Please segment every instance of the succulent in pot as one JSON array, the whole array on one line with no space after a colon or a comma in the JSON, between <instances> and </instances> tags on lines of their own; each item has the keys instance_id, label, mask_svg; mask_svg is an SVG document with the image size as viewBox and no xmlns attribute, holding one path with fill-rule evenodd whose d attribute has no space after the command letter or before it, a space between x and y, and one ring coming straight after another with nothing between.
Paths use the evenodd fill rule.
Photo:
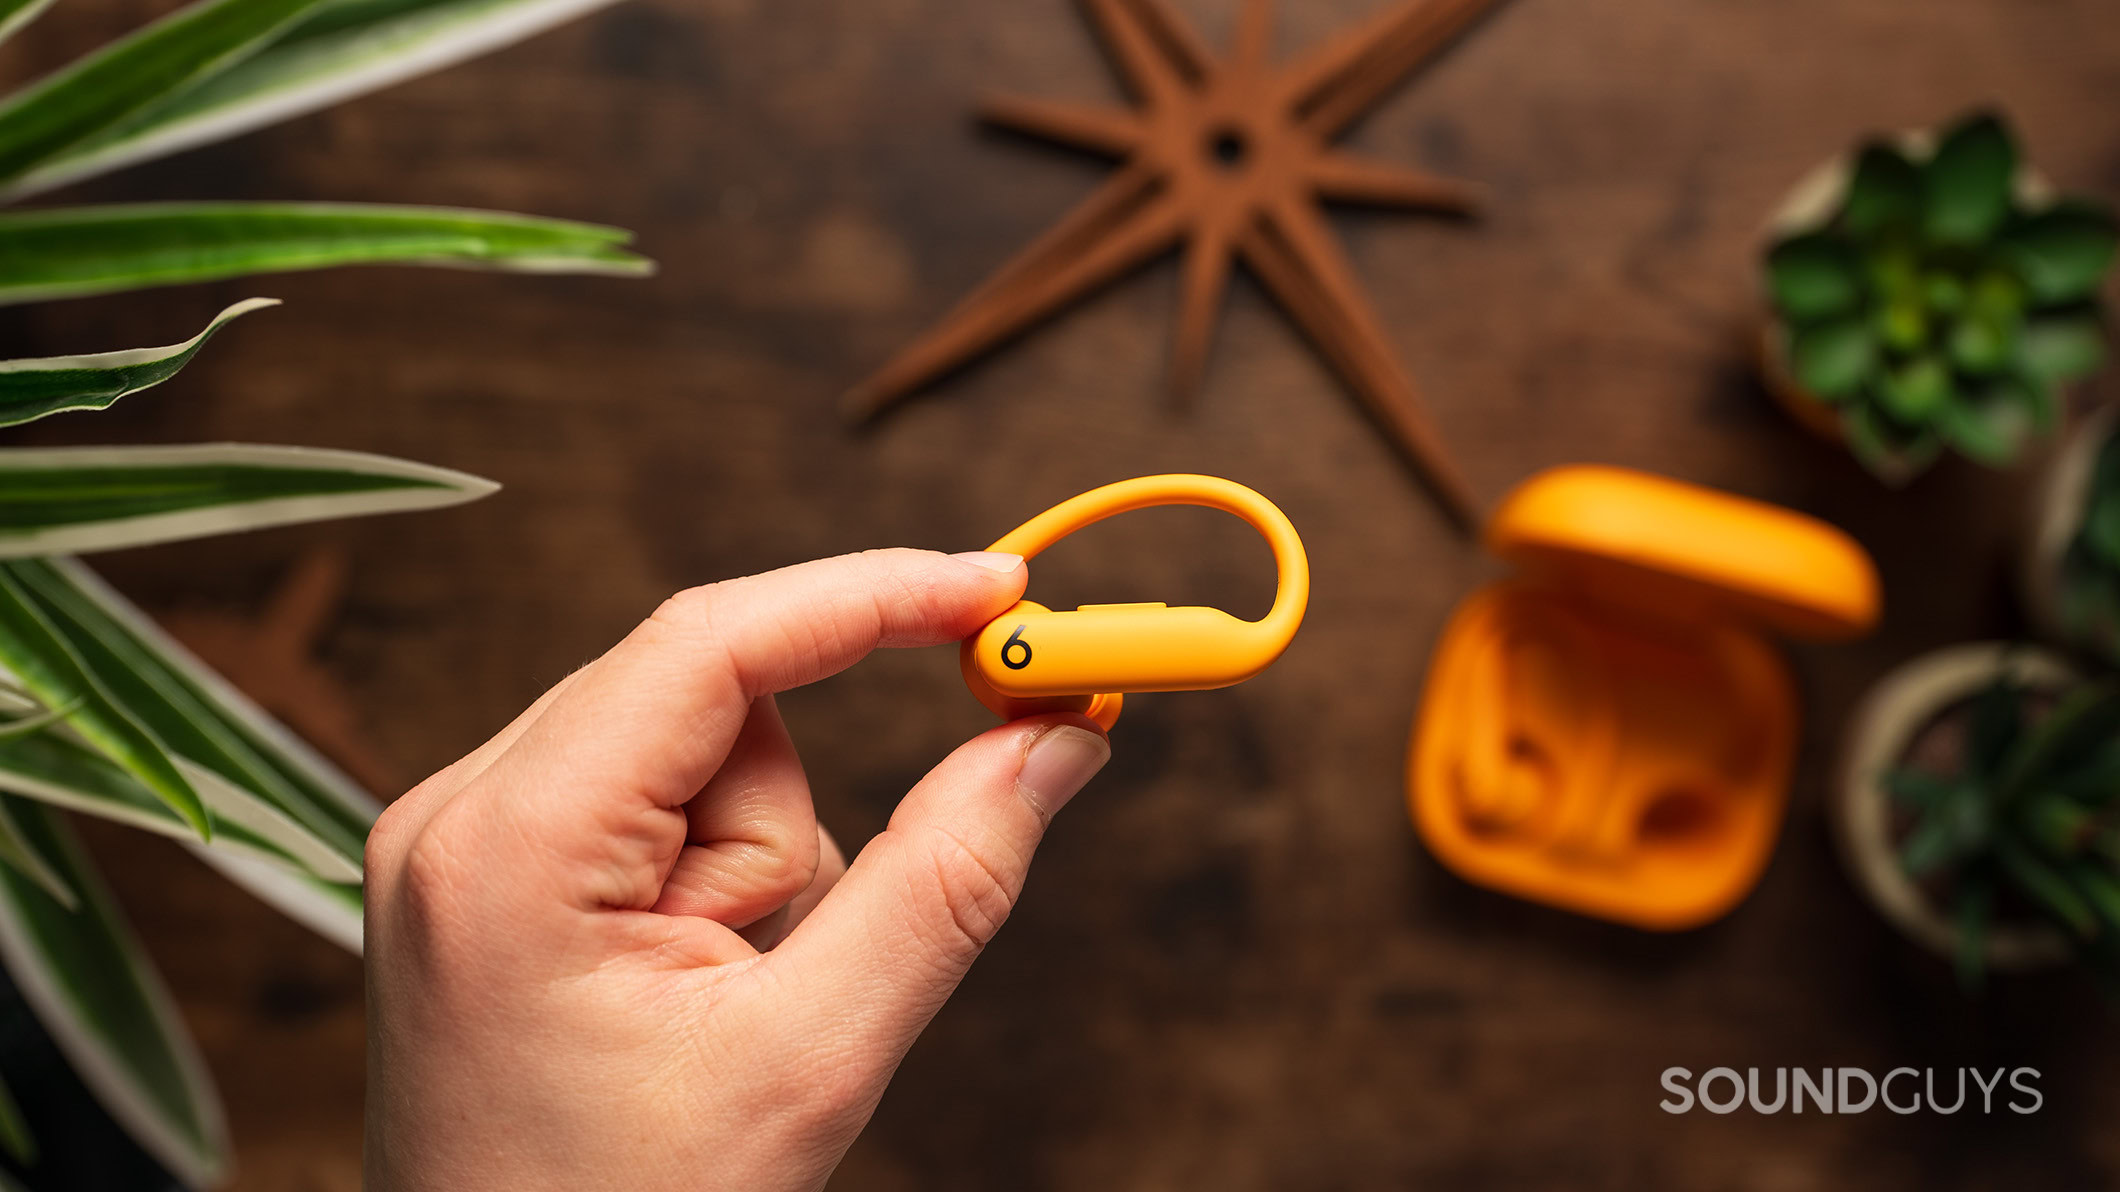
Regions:
<instances>
[{"instance_id":1,"label":"succulent in pot","mask_svg":"<svg viewBox=\"0 0 2120 1192\"><path fill-rule=\"evenodd\" d=\"M2074 956L2105 978L2120 977L2120 682L2082 679L2054 654L2000 643L1974 643L1935 651L1899 668L1873 689L1854 718L1834 815L1841 843L1858 884L1890 921L1921 944L1954 958L1963 981L1976 986L1988 970L2051 966Z\"/></svg>"},{"instance_id":2,"label":"succulent in pot","mask_svg":"<svg viewBox=\"0 0 2120 1192\"><path fill-rule=\"evenodd\" d=\"M2110 208L2084 199L2056 198L2022 163L2017 140L2000 116L1978 112L1939 134L1872 140L1801 185L1775 223L1764 265L1771 314L1762 345L1763 372L1770 390L1803 424L1844 441L1864 467L1892 484L1910 479L1948 448L1992 467L2013 463L2028 438L2055 425L2061 387L2102 363L2105 339L2097 293L2115 255L2116 225Z\"/></svg>"}]
</instances>

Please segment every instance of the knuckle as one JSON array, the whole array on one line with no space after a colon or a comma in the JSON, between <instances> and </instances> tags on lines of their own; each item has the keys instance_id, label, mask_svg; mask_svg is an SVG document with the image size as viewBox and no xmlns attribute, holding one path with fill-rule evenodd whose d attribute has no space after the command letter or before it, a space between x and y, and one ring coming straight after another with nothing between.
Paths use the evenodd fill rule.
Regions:
<instances>
[{"instance_id":1,"label":"knuckle","mask_svg":"<svg viewBox=\"0 0 2120 1192\"><path fill-rule=\"evenodd\" d=\"M937 828L929 833L931 842L929 856L935 894L955 934L954 942L975 953L994 938L1012 911L1020 883L1011 880L1008 871L954 834Z\"/></svg>"}]
</instances>

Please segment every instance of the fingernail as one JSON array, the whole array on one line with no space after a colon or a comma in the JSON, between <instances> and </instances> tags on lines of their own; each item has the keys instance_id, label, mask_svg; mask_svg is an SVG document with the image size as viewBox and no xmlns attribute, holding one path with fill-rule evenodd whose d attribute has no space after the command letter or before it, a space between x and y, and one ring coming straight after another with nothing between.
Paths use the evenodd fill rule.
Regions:
<instances>
[{"instance_id":1,"label":"fingernail","mask_svg":"<svg viewBox=\"0 0 2120 1192\"><path fill-rule=\"evenodd\" d=\"M990 570L1003 573L1013 572L1024 564L1023 556L1009 553L986 551L956 553L949 557Z\"/></svg>"},{"instance_id":2,"label":"fingernail","mask_svg":"<svg viewBox=\"0 0 2120 1192\"><path fill-rule=\"evenodd\" d=\"M1110 755L1109 741L1102 736L1072 725L1060 725L1048 730L1033 742L1017 778L1019 788L1049 815L1058 811L1106 764Z\"/></svg>"}]
</instances>

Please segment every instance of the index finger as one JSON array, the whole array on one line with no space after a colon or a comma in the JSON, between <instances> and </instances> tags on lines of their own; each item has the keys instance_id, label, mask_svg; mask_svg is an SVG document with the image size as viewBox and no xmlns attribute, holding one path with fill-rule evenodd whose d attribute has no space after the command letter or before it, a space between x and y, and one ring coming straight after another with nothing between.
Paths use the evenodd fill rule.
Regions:
<instances>
[{"instance_id":1,"label":"index finger","mask_svg":"<svg viewBox=\"0 0 2120 1192\"><path fill-rule=\"evenodd\" d=\"M513 830L538 846L525 852L599 870L623 892L606 903L636 902L640 883L650 881L665 844L672 858L683 842L683 817L667 814L693 796L720 766L754 698L819 680L846 668L879 646L924 646L962 640L1020 598L1028 576L1021 557L980 552L957 556L894 548L821 560L678 593L598 661L583 669L475 784L504 800Z\"/></svg>"}]
</instances>

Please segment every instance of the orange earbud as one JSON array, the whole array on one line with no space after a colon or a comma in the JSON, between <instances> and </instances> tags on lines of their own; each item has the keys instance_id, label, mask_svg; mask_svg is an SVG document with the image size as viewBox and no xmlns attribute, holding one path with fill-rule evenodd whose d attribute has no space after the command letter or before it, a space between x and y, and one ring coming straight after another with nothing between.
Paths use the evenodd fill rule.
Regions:
<instances>
[{"instance_id":1,"label":"orange earbud","mask_svg":"<svg viewBox=\"0 0 2120 1192\"><path fill-rule=\"evenodd\" d=\"M1137 478L1103 486L1053 507L996 541L989 550L1032 557L1074 531L1118 514L1155 506L1188 505L1220 509L1242 518L1268 541L1277 563L1278 583L1274 605L1260 621L1245 621L1212 607L1147 604L1085 605L1071 611L1055 611L1033 601L1021 601L961 645L961 670L974 696L1006 720L1048 711L1077 711L1109 729L1119 716L1123 693L1207 689L1231 685L1256 675L1282 654L1300 625L1310 591L1307 559L1299 537L1285 515L1257 492L1231 481L1203 475L1172 474Z\"/></svg>"}]
</instances>

